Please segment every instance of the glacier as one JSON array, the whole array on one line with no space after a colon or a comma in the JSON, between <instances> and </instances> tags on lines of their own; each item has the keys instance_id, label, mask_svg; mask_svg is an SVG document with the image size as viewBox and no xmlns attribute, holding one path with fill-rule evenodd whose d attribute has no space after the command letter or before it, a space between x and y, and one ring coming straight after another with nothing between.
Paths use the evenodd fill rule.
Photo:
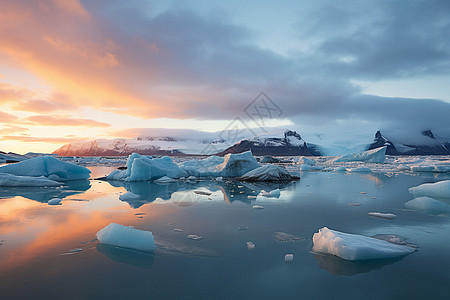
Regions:
<instances>
[{"instance_id":1,"label":"glacier","mask_svg":"<svg viewBox=\"0 0 450 300\"><path fill-rule=\"evenodd\" d=\"M112 223L98 231L96 235L100 243L103 244L136 250L146 252L152 252L156 250L156 246L152 232L148 231L141 230L129 227L114 223Z\"/></svg>"},{"instance_id":2,"label":"glacier","mask_svg":"<svg viewBox=\"0 0 450 300\"><path fill-rule=\"evenodd\" d=\"M354 234L345 233L328 229L327 227L322 227L318 232L313 235L313 246L312 251L318 253L322 253L334 255L344 259L353 261L362 260L382 259L403 256L415 252L417 249L408 245L402 245L396 244L383 240L375 238Z\"/></svg>"},{"instance_id":3,"label":"glacier","mask_svg":"<svg viewBox=\"0 0 450 300\"><path fill-rule=\"evenodd\" d=\"M384 163L386 159L385 152L386 154L386 146L378 148L372 150L344 155L336 158L334 161L337 162L344 162L361 161L369 163Z\"/></svg>"}]
</instances>

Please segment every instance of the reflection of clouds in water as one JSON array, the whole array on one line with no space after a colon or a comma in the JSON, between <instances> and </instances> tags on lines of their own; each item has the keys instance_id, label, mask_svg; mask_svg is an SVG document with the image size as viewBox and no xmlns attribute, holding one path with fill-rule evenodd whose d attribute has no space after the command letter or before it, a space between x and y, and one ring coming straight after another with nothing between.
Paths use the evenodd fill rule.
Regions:
<instances>
[{"instance_id":1,"label":"reflection of clouds in water","mask_svg":"<svg viewBox=\"0 0 450 300\"><path fill-rule=\"evenodd\" d=\"M384 266L393 264L402 260L404 256L395 258L387 259L383 259L360 261L351 261L345 260L335 256L324 254L314 254L314 256L317 260L320 268L325 270L329 272L330 274L338 276L351 276L356 275L362 273L367 273L373 270L377 270L383 268Z\"/></svg>"}]
</instances>

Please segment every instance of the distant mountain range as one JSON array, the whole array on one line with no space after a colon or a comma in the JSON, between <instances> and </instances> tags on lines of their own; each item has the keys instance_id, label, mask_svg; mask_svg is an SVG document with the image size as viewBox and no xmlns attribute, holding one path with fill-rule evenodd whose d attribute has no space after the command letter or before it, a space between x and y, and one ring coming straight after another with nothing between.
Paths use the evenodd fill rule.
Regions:
<instances>
[{"instance_id":1,"label":"distant mountain range","mask_svg":"<svg viewBox=\"0 0 450 300\"><path fill-rule=\"evenodd\" d=\"M450 155L450 141L440 138L436 137L431 130L426 130L421 133L422 137L420 143L402 143L398 141L388 139L379 131L376 132L375 137L373 143L368 146L368 149L373 149L384 146L387 146L386 153L388 155Z\"/></svg>"},{"instance_id":2,"label":"distant mountain range","mask_svg":"<svg viewBox=\"0 0 450 300\"><path fill-rule=\"evenodd\" d=\"M319 156L324 154L320 151L323 145L318 145L306 142L296 131L286 130L285 131L245 138L236 143L232 144L228 140L218 138L216 134L195 136L190 132L189 137L180 135L172 136L150 136L127 139L122 138L109 140L103 139L66 144L52 153L62 156L127 156L134 152L145 155L177 155L175 156L209 154L224 155L228 153L239 153L250 150L254 155L261 156L265 155L278 156ZM445 155L450 154L450 141L435 137L432 131L428 130L422 132L416 143L405 143L387 138L380 131L376 132L373 142L366 146L366 150L387 146L387 155ZM203 151L211 146L217 151L208 153Z\"/></svg>"}]
</instances>

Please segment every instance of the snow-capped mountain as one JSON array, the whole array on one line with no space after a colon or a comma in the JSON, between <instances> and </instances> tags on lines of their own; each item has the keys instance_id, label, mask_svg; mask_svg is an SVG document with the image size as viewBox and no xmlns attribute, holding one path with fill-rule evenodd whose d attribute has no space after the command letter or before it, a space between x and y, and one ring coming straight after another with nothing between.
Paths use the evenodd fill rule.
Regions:
<instances>
[{"instance_id":1,"label":"snow-capped mountain","mask_svg":"<svg viewBox=\"0 0 450 300\"><path fill-rule=\"evenodd\" d=\"M279 156L290 155L317 156L321 155L315 146L306 143L296 131L286 130L281 137L275 137L259 136L249 139L245 139L240 141L219 154L220 155L224 155L230 153L240 153L246 151L252 151L253 155L270 155Z\"/></svg>"},{"instance_id":2,"label":"snow-capped mountain","mask_svg":"<svg viewBox=\"0 0 450 300\"><path fill-rule=\"evenodd\" d=\"M450 155L450 141L444 138L435 136L431 130L427 130L420 133L422 134L414 140L410 140L406 142L398 138L387 138L379 131L376 132L373 143L368 146L369 150L384 146L387 146L386 153L388 155Z\"/></svg>"}]
</instances>

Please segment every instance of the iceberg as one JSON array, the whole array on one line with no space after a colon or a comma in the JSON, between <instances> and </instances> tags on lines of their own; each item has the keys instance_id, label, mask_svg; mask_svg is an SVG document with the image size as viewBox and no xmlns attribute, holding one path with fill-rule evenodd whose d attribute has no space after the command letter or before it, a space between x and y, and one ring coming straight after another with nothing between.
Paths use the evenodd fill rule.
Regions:
<instances>
[{"instance_id":1,"label":"iceberg","mask_svg":"<svg viewBox=\"0 0 450 300\"><path fill-rule=\"evenodd\" d=\"M384 240L365 236L340 232L328 229L327 227L322 227L318 232L313 235L313 246L312 251L318 253L322 253L334 255L344 259L352 261L359 260L366 260L392 258L408 255L418 250L412 246L395 244Z\"/></svg>"},{"instance_id":2,"label":"iceberg","mask_svg":"<svg viewBox=\"0 0 450 300\"><path fill-rule=\"evenodd\" d=\"M442 181L434 183L427 183L414 187L409 188L409 190L408 190L415 198L425 196L433 198L450 198L450 180L444 180L446 181Z\"/></svg>"},{"instance_id":3,"label":"iceberg","mask_svg":"<svg viewBox=\"0 0 450 300\"><path fill-rule=\"evenodd\" d=\"M42 156L33 158L17 163L0 167L0 173L5 173L20 176L24 176L39 177L43 176L51 180L56 181L84 180L89 178L91 171L85 167L66 162L61 161L51 156Z\"/></svg>"},{"instance_id":4,"label":"iceberg","mask_svg":"<svg viewBox=\"0 0 450 300\"><path fill-rule=\"evenodd\" d=\"M43 176L38 177L24 176L18 176L10 174L4 173L0 173L0 186L5 187L42 187L61 186L61 183L47 178Z\"/></svg>"},{"instance_id":5,"label":"iceberg","mask_svg":"<svg viewBox=\"0 0 450 300\"><path fill-rule=\"evenodd\" d=\"M286 254L284 259L286 263L292 263L294 259L294 255L292 254Z\"/></svg>"},{"instance_id":6,"label":"iceberg","mask_svg":"<svg viewBox=\"0 0 450 300\"><path fill-rule=\"evenodd\" d=\"M246 181L288 181L296 179L288 173L285 169L275 165L263 165L265 166L258 167L250 171L243 175L240 179Z\"/></svg>"},{"instance_id":7,"label":"iceberg","mask_svg":"<svg viewBox=\"0 0 450 300\"><path fill-rule=\"evenodd\" d=\"M153 181L156 183L162 183L160 184L170 183L177 182L177 180L169 177L168 176L164 176L156 180Z\"/></svg>"},{"instance_id":8,"label":"iceberg","mask_svg":"<svg viewBox=\"0 0 450 300\"><path fill-rule=\"evenodd\" d=\"M174 163L170 157L154 158L134 153L128 157L126 170L115 170L106 177L108 181L116 180L133 182L136 181L148 181L158 179L165 176L173 178L178 178L185 177L187 174Z\"/></svg>"},{"instance_id":9,"label":"iceberg","mask_svg":"<svg viewBox=\"0 0 450 300\"><path fill-rule=\"evenodd\" d=\"M180 165L181 169L186 172L189 176L204 177L240 177L252 170L261 167L250 151L241 153L235 154L229 153L223 158L216 156L212 156L202 160L194 160L186 162Z\"/></svg>"},{"instance_id":10,"label":"iceberg","mask_svg":"<svg viewBox=\"0 0 450 300\"><path fill-rule=\"evenodd\" d=\"M127 201L140 200L140 196L135 194L131 192L128 192L119 196L119 200L123 201Z\"/></svg>"},{"instance_id":11,"label":"iceberg","mask_svg":"<svg viewBox=\"0 0 450 300\"><path fill-rule=\"evenodd\" d=\"M124 248L132 249L145 252L151 252L156 250L156 246L152 232L148 231L140 230L133 228L114 223L112 223L97 232L97 238L100 243Z\"/></svg>"},{"instance_id":12,"label":"iceberg","mask_svg":"<svg viewBox=\"0 0 450 300\"><path fill-rule=\"evenodd\" d=\"M386 146L378 148L375 149L362 152L349 154L341 156L334 160L336 162L346 162L359 161L371 163L384 163L384 162L386 158L385 154L386 152Z\"/></svg>"},{"instance_id":13,"label":"iceberg","mask_svg":"<svg viewBox=\"0 0 450 300\"><path fill-rule=\"evenodd\" d=\"M407 209L409 209L421 212L432 214L436 214L449 213L450 211L450 205L448 204L432 198L424 196L425 197L419 197L409 201L404 204Z\"/></svg>"}]
</instances>

